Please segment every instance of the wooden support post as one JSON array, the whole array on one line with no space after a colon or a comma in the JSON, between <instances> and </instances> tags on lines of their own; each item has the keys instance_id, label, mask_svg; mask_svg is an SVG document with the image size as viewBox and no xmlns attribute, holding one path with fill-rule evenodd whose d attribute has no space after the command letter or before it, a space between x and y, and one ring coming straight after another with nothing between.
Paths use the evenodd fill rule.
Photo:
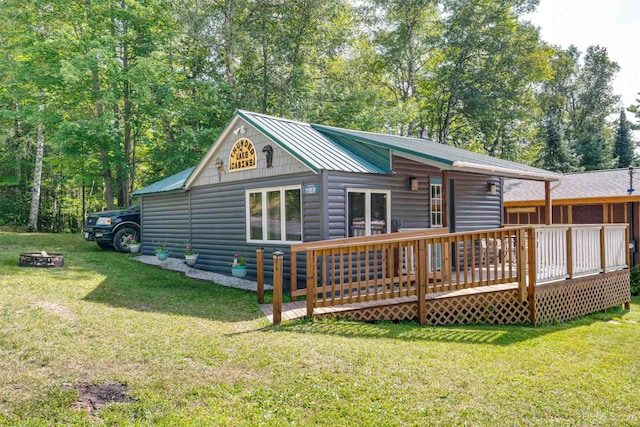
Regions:
<instances>
[{"instance_id":1,"label":"wooden support post","mask_svg":"<svg viewBox=\"0 0 640 427\"><path fill-rule=\"evenodd\" d=\"M536 322L535 288L537 279L536 274L536 239L535 228L527 228L528 240L527 269L528 269L528 294L530 314L530 323L535 326Z\"/></svg>"},{"instance_id":2,"label":"wooden support post","mask_svg":"<svg viewBox=\"0 0 640 427\"><path fill-rule=\"evenodd\" d=\"M605 228L603 225L600 229L600 262L601 268L603 273L606 273L606 263L605 242Z\"/></svg>"},{"instance_id":3,"label":"wooden support post","mask_svg":"<svg viewBox=\"0 0 640 427\"><path fill-rule=\"evenodd\" d=\"M421 238L418 242L418 250L416 266L416 277L418 292L418 320L421 326L426 323L426 298L427 276L428 262L427 257L426 240Z\"/></svg>"},{"instance_id":4,"label":"wooden support post","mask_svg":"<svg viewBox=\"0 0 640 427\"><path fill-rule=\"evenodd\" d=\"M317 267L316 258L317 260L316 252L312 249L307 249L306 262L307 281L306 283L307 299L306 303L307 305L307 318L312 319L313 317L315 303L316 293L316 277Z\"/></svg>"},{"instance_id":5,"label":"wooden support post","mask_svg":"<svg viewBox=\"0 0 640 427\"><path fill-rule=\"evenodd\" d=\"M521 303L527 301L528 296L527 283L527 263L526 236L526 229L519 229L517 232L517 247L516 249L517 253L516 257L517 263L517 274L519 287L520 299Z\"/></svg>"},{"instance_id":6,"label":"wooden support post","mask_svg":"<svg viewBox=\"0 0 640 427\"><path fill-rule=\"evenodd\" d=\"M449 209L450 205L449 194L449 176L448 171L442 171L442 189L441 187L442 194L442 213L441 211L442 219L442 226L445 230L449 231Z\"/></svg>"},{"instance_id":7,"label":"wooden support post","mask_svg":"<svg viewBox=\"0 0 640 427\"><path fill-rule=\"evenodd\" d=\"M625 229L625 260L627 268L631 268L631 264L630 263L631 261L630 257L631 255L629 247L630 245L630 231L628 223Z\"/></svg>"},{"instance_id":8,"label":"wooden support post","mask_svg":"<svg viewBox=\"0 0 640 427\"><path fill-rule=\"evenodd\" d=\"M550 225L553 223L552 216L552 209L551 188L551 184L549 181L545 181L545 222L546 225Z\"/></svg>"},{"instance_id":9,"label":"wooden support post","mask_svg":"<svg viewBox=\"0 0 640 427\"><path fill-rule=\"evenodd\" d=\"M256 248L256 258L257 280L257 295L259 304L264 304L264 248Z\"/></svg>"},{"instance_id":10,"label":"wooden support post","mask_svg":"<svg viewBox=\"0 0 640 427\"><path fill-rule=\"evenodd\" d=\"M273 254L273 324L278 326L281 322L282 312L282 298L283 276L283 252L279 251L274 251Z\"/></svg>"}]
</instances>

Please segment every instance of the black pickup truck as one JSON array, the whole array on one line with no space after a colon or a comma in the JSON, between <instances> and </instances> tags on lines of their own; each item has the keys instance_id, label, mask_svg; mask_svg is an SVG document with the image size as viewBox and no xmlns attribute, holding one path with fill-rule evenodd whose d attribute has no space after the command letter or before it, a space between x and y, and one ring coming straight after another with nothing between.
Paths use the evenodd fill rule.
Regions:
<instances>
[{"instance_id":1,"label":"black pickup truck","mask_svg":"<svg viewBox=\"0 0 640 427\"><path fill-rule=\"evenodd\" d=\"M84 239L88 241L95 241L100 248L107 249L114 248L120 252L129 252L129 244L133 241L140 242L140 208L138 204L123 210L106 211L95 213L89 215L84 225L83 230Z\"/></svg>"}]
</instances>

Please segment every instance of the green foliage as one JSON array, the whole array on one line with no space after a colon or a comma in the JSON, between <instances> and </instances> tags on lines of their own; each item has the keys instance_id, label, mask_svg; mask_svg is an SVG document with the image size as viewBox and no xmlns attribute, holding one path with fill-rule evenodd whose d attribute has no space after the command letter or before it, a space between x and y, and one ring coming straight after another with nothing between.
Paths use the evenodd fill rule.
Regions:
<instances>
[{"instance_id":1,"label":"green foliage","mask_svg":"<svg viewBox=\"0 0 640 427\"><path fill-rule=\"evenodd\" d=\"M635 156L634 150L635 144L632 140L631 135L630 124L626 117L625 110L621 109L616 131L614 145L613 155L617 160L617 168L625 168L634 164Z\"/></svg>"},{"instance_id":2,"label":"green foliage","mask_svg":"<svg viewBox=\"0 0 640 427\"><path fill-rule=\"evenodd\" d=\"M636 265L630 269L631 294L635 296L640 296L640 265Z\"/></svg>"},{"instance_id":3,"label":"green foliage","mask_svg":"<svg viewBox=\"0 0 640 427\"><path fill-rule=\"evenodd\" d=\"M45 152L40 214L41 227L48 230L77 230L87 212L130 204L129 193L196 164L220 134L236 108L343 127L424 137L508 159L540 164L557 171L611 167L614 131L606 120L617 100L610 85L618 66L609 59L605 48L589 47L581 64L578 49L556 50L541 41L539 31L526 21L525 15L537 6L537 0L437 0L386 1L308 0L282 3L270 0L177 1L146 0L73 2L4 0L0 5L0 122L0 193L14 202L2 222L22 222L33 182L37 128L43 124ZM626 164L626 155L614 154Z\"/></svg>"}]
</instances>

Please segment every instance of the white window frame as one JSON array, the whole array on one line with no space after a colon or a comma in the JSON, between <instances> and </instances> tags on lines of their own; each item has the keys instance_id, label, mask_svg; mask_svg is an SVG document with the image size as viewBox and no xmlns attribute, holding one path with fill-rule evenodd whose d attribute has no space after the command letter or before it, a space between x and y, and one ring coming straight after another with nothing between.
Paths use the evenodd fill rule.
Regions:
<instances>
[{"instance_id":1,"label":"white window frame","mask_svg":"<svg viewBox=\"0 0 640 427\"><path fill-rule=\"evenodd\" d=\"M440 182L434 182L430 183L429 190L429 219L431 228L443 228L443 213L442 208L443 204L442 183ZM434 218L434 214L436 214L439 213L440 220L440 224L434 224L433 220ZM440 197L436 198L433 197L433 189L438 187L438 192ZM439 210L434 210L434 200L438 200L440 208Z\"/></svg>"},{"instance_id":2,"label":"white window frame","mask_svg":"<svg viewBox=\"0 0 640 427\"><path fill-rule=\"evenodd\" d=\"M275 244L283 243L292 244L304 242L303 229L302 192L301 185L294 185L288 186L260 188L245 190L245 202L246 222L245 226L246 232L246 239L247 243L252 243ZM286 203L285 192L289 190L299 190L300 194L300 212L301 216L300 220L301 232L301 236L300 240L286 240ZM267 204L267 193L276 191L280 191L280 209L281 215L280 222L281 240L270 240L263 238L268 234L267 223L268 225ZM250 195L256 193L261 193L262 209L262 229L263 239L251 239L251 232L250 199Z\"/></svg>"},{"instance_id":3,"label":"white window frame","mask_svg":"<svg viewBox=\"0 0 640 427\"><path fill-rule=\"evenodd\" d=\"M347 220L346 229L346 236L350 236L350 227L352 219L348 216L349 208L348 204L349 202L349 193L365 193L365 236L371 236L371 193L380 194L385 194L387 199L386 214L386 232L387 234L391 232L391 190L374 189L352 188L347 188L345 208Z\"/></svg>"}]
</instances>

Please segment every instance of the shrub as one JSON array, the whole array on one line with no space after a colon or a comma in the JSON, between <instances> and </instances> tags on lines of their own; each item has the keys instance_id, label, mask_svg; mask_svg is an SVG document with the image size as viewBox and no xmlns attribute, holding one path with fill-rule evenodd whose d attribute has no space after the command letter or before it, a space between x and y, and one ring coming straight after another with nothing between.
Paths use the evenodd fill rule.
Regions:
<instances>
[{"instance_id":1,"label":"shrub","mask_svg":"<svg viewBox=\"0 0 640 427\"><path fill-rule=\"evenodd\" d=\"M640 295L640 265L635 265L637 266L632 267L630 271L631 293L631 295L638 296Z\"/></svg>"}]
</instances>

